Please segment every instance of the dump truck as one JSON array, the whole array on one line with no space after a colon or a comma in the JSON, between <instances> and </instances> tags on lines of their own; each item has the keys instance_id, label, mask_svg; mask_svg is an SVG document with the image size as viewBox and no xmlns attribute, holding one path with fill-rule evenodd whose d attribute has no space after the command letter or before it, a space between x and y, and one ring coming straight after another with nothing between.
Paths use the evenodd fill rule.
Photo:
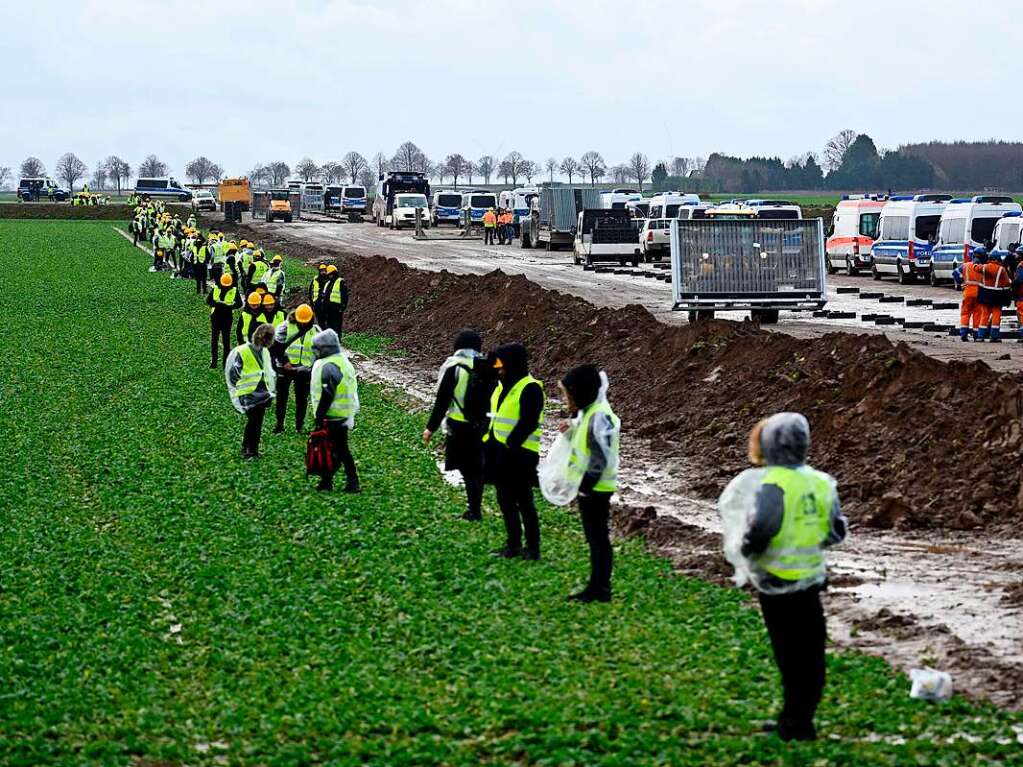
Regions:
<instances>
[{"instance_id":1,"label":"dump truck","mask_svg":"<svg viewBox=\"0 0 1023 767\"><path fill-rule=\"evenodd\" d=\"M574 241L574 264L593 264L597 262L616 262L623 266L631 262L633 266L638 266L640 258L639 236L636 224L628 210L624 208L587 209L580 212L577 219L577 229Z\"/></svg>"},{"instance_id":2,"label":"dump truck","mask_svg":"<svg viewBox=\"0 0 1023 767\"><path fill-rule=\"evenodd\" d=\"M562 245L572 246L578 229L578 214L585 210L597 210L601 208L600 195L599 190L587 188L574 188L554 183L541 185L539 194L532 202L529 216L520 219L521 236L520 243L522 248L543 248L553 250Z\"/></svg>"},{"instance_id":3,"label":"dump truck","mask_svg":"<svg viewBox=\"0 0 1023 767\"><path fill-rule=\"evenodd\" d=\"M726 219L674 220L671 225L671 245L673 310L688 311L690 321L712 318L718 311L749 311L753 319L764 325L778 322L780 311L816 311L826 305L826 276L822 219L796 220Z\"/></svg>"},{"instance_id":4,"label":"dump truck","mask_svg":"<svg viewBox=\"0 0 1023 767\"><path fill-rule=\"evenodd\" d=\"M287 223L291 223L293 218L292 206L291 201L292 193L289 188L279 188L269 190L269 201L265 216L266 223L273 222L279 219Z\"/></svg>"}]
</instances>

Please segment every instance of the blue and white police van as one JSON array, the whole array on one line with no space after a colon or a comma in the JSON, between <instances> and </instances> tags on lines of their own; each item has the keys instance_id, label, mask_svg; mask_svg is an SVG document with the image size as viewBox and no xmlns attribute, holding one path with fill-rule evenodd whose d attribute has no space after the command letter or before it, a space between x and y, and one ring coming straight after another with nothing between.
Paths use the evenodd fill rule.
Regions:
<instances>
[{"instance_id":1,"label":"blue and white police van","mask_svg":"<svg viewBox=\"0 0 1023 767\"><path fill-rule=\"evenodd\" d=\"M462 192L447 190L438 190L433 193L431 204L431 212L433 225L438 226L442 224L451 224L457 227L461 222Z\"/></svg>"},{"instance_id":2,"label":"blue and white police van","mask_svg":"<svg viewBox=\"0 0 1023 767\"><path fill-rule=\"evenodd\" d=\"M993 236L993 247L990 254L1001 259L1014 252L1020 245L1023 238L1023 214L1016 212L1005 212L996 224Z\"/></svg>"},{"instance_id":3,"label":"blue and white police van","mask_svg":"<svg viewBox=\"0 0 1023 767\"><path fill-rule=\"evenodd\" d=\"M931 253L937 239L939 224L952 195L942 194L919 194L915 195L900 195L891 197L881 210L878 236L873 244L871 270L874 280L880 280L884 276L896 276L900 284L906 284L921 279L929 279L931 271Z\"/></svg>"},{"instance_id":4,"label":"blue and white police van","mask_svg":"<svg viewBox=\"0 0 1023 767\"><path fill-rule=\"evenodd\" d=\"M935 285L952 280L952 272L960 265L979 247L983 246L993 252L995 247L995 228L1005 215L1019 216L1023 210L1011 197L995 195L979 195L969 198L952 199L947 205L940 219L936 245L932 252L931 283Z\"/></svg>"},{"instance_id":5,"label":"blue and white police van","mask_svg":"<svg viewBox=\"0 0 1023 767\"><path fill-rule=\"evenodd\" d=\"M141 177L136 180L134 191L137 196L143 195L153 198L174 198L181 202L192 202L192 191L178 182L172 177L157 177L153 178Z\"/></svg>"},{"instance_id":6,"label":"blue and white police van","mask_svg":"<svg viewBox=\"0 0 1023 767\"><path fill-rule=\"evenodd\" d=\"M487 211L492 209L497 210L497 196L492 192L484 190L474 190L462 194L462 209L464 213L468 215L471 223L481 224L484 216Z\"/></svg>"},{"instance_id":7,"label":"blue and white police van","mask_svg":"<svg viewBox=\"0 0 1023 767\"><path fill-rule=\"evenodd\" d=\"M501 209L511 209L513 213L513 223L516 237L520 236L520 219L529 216L533 200L539 196L539 189L535 187L521 187L511 190L502 191L499 196L499 205Z\"/></svg>"}]
</instances>

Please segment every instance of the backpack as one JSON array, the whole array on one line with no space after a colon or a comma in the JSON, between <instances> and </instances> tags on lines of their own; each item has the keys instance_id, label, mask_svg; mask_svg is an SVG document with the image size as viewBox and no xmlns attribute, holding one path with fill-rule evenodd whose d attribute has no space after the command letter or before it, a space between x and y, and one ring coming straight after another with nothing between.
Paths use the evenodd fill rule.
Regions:
<instances>
[{"instance_id":1,"label":"backpack","mask_svg":"<svg viewBox=\"0 0 1023 767\"><path fill-rule=\"evenodd\" d=\"M329 434L326 429L311 432L308 439L306 461L307 476L316 476L327 477L332 476L334 468L333 456Z\"/></svg>"},{"instance_id":2,"label":"backpack","mask_svg":"<svg viewBox=\"0 0 1023 767\"><path fill-rule=\"evenodd\" d=\"M471 368L463 364L458 364L454 366L469 373L465 401L461 407L455 402L470 425L481 429L486 426L490 409L492 393L496 387L496 382L491 369L484 364L474 364ZM482 363L486 361L482 358L476 362Z\"/></svg>"}]
</instances>

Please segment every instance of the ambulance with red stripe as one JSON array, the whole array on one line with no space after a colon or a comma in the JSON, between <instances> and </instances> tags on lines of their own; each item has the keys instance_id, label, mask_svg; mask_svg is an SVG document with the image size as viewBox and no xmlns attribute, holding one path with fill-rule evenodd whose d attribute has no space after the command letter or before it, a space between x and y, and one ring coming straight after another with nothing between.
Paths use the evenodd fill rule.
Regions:
<instances>
[{"instance_id":1,"label":"ambulance with red stripe","mask_svg":"<svg viewBox=\"0 0 1023 767\"><path fill-rule=\"evenodd\" d=\"M873 243L877 236L881 210L887 201L883 198L874 196L853 196L845 195L837 205L832 225L832 231L825 244L828 272L833 273L843 268L849 276L855 276L860 269L870 268L871 264L871 256Z\"/></svg>"}]
</instances>

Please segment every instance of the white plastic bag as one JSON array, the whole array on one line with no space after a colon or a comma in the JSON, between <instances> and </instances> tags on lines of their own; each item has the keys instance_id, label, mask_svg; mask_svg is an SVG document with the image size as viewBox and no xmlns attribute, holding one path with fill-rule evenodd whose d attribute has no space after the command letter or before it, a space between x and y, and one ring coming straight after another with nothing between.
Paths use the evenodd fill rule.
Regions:
<instances>
[{"instance_id":1,"label":"white plastic bag","mask_svg":"<svg viewBox=\"0 0 1023 767\"><path fill-rule=\"evenodd\" d=\"M909 674L912 684L910 695L912 699L931 701L943 701L951 698L953 691L952 679L949 673L927 667L923 669L914 668L910 670Z\"/></svg>"},{"instance_id":2,"label":"white plastic bag","mask_svg":"<svg viewBox=\"0 0 1023 767\"><path fill-rule=\"evenodd\" d=\"M752 468L744 471L731 480L718 499L718 508L723 530L723 546L725 557L734 568L733 582L739 587L745 586L751 576L749 560L741 554L742 543L754 511L755 499L766 471L764 468Z\"/></svg>"},{"instance_id":3,"label":"white plastic bag","mask_svg":"<svg viewBox=\"0 0 1023 767\"><path fill-rule=\"evenodd\" d=\"M582 478L582 474L575 474L577 481L572 480L573 473L567 470L572 453L572 435L578 419L573 422L573 429L559 435L538 468L539 485L545 499L552 504L558 506L567 506L576 498Z\"/></svg>"}]
</instances>

